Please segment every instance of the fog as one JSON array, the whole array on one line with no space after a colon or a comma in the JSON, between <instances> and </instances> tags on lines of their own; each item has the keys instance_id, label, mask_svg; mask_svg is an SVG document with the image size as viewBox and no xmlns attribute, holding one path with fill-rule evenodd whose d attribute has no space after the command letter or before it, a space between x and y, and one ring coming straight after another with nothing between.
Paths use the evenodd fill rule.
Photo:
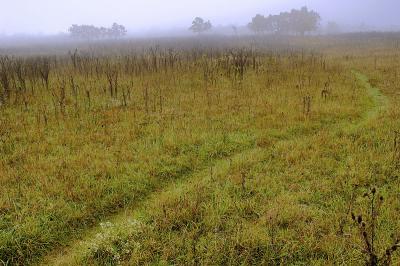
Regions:
<instances>
[{"instance_id":1,"label":"fog","mask_svg":"<svg viewBox=\"0 0 400 266\"><path fill-rule=\"evenodd\" d=\"M215 26L222 25L246 25L254 15L258 13L266 15L301 7L305 5L321 14L322 22L333 21L349 27L364 25L372 29L393 29L400 25L400 17L398 13L400 6L399 0L280 0L185 0L84 0L12 0L0 0L2 13L0 17L0 35L29 34L55 34L66 33L68 28L72 24L92 24L98 26L107 26L115 22L125 25L130 34L179 29L188 29L194 16L200 16L210 20Z\"/></svg>"}]
</instances>

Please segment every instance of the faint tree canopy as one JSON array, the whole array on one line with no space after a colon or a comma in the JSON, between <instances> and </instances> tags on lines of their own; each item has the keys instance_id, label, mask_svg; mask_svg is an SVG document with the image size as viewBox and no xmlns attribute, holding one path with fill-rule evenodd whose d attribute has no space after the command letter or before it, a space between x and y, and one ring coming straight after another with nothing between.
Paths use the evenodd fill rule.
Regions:
<instances>
[{"instance_id":1,"label":"faint tree canopy","mask_svg":"<svg viewBox=\"0 0 400 266\"><path fill-rule=\"evenodd\" d=\"M120 38L126 35L127 31L125 27L116 23L112 23L114 24L109 28L101 27L96 27L92 25L79 25L73 24L68 30L71 36L71 37L83 39L101 39L116 38Z\"/></svg>"},{"instance_id":2,"label":"faint tree canopy","mask_svg":"<svg viewBox=\"0 0 400 266\"><path fill-rule=\"evenodd\" d=\"M190 30L195 33L202 33L208 31L212 28L212 25L210 21L204 21L204 19L199 17L197 17L193 20L192 25L189 29Z\"/></svg>"},{"instance_id":3,"label":"faint tree canopy","mask_svg":"<svg viewBox=\"0 0 400 266\"><path fill-rule=\"evenodd\" d=\"M304 35L308 32L311 32L317 30L321 19L320 15L316 11L310 10L306 7L302 7L300 10L292 9L291 12L283 12L278 15L270 15L267 17L257 14L248 25L249 29L256 33L266 33L289 34L297 34Z\"/></svg>"},{"instance_id":4,"label":"faint tree canopy","mask_svg":"<svg viewBox=\"0 0 400 266\"><path fill-rule=\"evenodd\" d=\"M266 18L265 16L258 14L256 16L252 18L252 22L249 23L248 26L251 30L257 33L271 32L275 29L274 28L272 23L273 21L270 16Z\"/></svg>"}]
</instances>

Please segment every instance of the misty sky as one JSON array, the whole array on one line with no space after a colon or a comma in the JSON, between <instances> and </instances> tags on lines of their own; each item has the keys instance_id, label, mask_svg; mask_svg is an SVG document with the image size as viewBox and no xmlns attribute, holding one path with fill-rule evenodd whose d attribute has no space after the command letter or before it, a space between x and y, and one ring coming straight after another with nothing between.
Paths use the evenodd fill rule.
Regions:
<instances>
[{"instance_id":1,"label":"misty sky","mask_svg":"<svg viewBox=\"0 0 400 266\"><path fill-rule=\"evenodd\" d=\"M65 32L71 24L93 24L97 26L108 26L115 22L125 25L129 30L134 32L152 30L162 30L188 27L195 16L200 16L211 20L214 25L243 25L248 23L253 15L259 13L267 15L277 13L306 5L310 8L319 12L325 21L334 20L342 24L349 24L358 25L363 22L368 25L380 26L380 27L400 25L400 0L193 0L75 0L0 0L1 13L0 18L0 34L28 33L33 34L40 33L49 34Z\"/></svg>"}]
</instances>

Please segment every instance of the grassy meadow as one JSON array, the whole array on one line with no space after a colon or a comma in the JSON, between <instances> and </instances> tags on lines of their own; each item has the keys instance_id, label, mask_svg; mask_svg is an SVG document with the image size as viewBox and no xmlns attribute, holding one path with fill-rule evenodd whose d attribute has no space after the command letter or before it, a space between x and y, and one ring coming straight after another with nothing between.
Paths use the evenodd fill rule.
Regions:
<instances>
[{"instance_id":1,"label":"grassy meadow","mask_svg":"<svg viewBox=\"0 0 400 266\"><path fill-rule=\"evenodd\" d=\"M399 35L350 35L334 37L293 37L255 40L249 37L205 40L167 40L100 44L54 47L47 54L34 49L3 50L0 60L0 264L9 265L362 265L400 265L399 241L400 175L400 70Z\"/></svg>"}]
</instances>

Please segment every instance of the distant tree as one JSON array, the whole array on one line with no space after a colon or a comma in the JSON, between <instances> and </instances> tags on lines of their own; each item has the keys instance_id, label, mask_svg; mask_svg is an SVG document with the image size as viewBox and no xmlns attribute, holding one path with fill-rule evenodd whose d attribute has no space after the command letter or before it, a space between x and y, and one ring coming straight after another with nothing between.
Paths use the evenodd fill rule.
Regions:
<instances>
[{"instance_id":1,"label":"distant tree","mask_svg":"<svg viewBox=\"0 0 400 266\"><path fill-rule=\"evenodd\" d=\"M280 34L287 34L291 32L292 28L292 23L291 14L287 12L283 12L278 15L272 16L271 15L271 19L273 22L274 28L274 32Z\"/></svg>"},{"instance_id":2,"label":"distant tree","mask_svg":"<svg viewBox=\"0 0 400 266\"><path fill-rule=\"evenodd\" d=\"M206 21L205 23L204 19L200 18L201 17L197 17L193 20L192 25L189 29L190 30L195 33L201 33L207 31L209 31L212 27L212 25L210 21Z\"/></svg>"},{"instance_id":3,"label":"distant tree","mask_svg":"<svg viewBox=\"0 0 400 266\"><path fill-rule=\"evenodd\" d=\"M321 19L320 15L316 12L312 10L308 10L307 6L303 7L299 10L294 9L291 11L289 21L290 19L290 27L293 32L298 33L304 36L306 32L311 32L317 30Z\"/></svg>"},{"instance_id":4,"label":"distant tree","mask_svg":"<svg viewBox=\"0 0 400 266\"><path fill-rule=\"evenodd\" d=\"M279 20L280 16L274 16L270 15L266 17L262 15L258 14L256 16L252 18L252 22L248 23L248 28L257 33L276 32L278 31L280 23Z\"/></svg>"},{"instance_id":5,"label":"distant tree","mask_svg":"<svg viewBox=\"0 0 400 266\"><path fill-rule=\"evenodd\" d=\"M69 31L72 37L86 39L95 39L100 37L100 29L92 25L79 25L73 24L69 29Z\"/></svg>"},{"instance_id":6,"label":"distant tree","mask_svg":"<svg viewBox=\"0 0 400 266\"><path fill-rule=\"evenodd\" d=\"M80 37L80 26L79 26L75 24L73 24L68 30L69 34L70 32L71 37L77 38Z\"/></svg>"},{"instance_id":7,"label":"distant tree","mask_svg":"<svg viewBox=\"0 0 400 266\"><path fill-rule=\"evenodd\" d=\"M272 32L282 34L297 33L303 35L307 32L315 31L318 28L320 20L320 16L317 12L313 11L309 11L307 7L304 7L299 10L294 9L290 12L282 12L278 15L270 15L267 17L257 14L248 25L251 30L257 33Z\"/></svg>"},{"instance_id":8,"label":"distant tree","mask_svg":"<svg viewBox=\"0 0 400 266\"><path fill-rule=\"evenodd\" d=\"M100 38L110 38L110 29L104 27L100 27L99 30Z\"/></svg>"},{"instance_id":9,"label":"distant tree","mask_svg":"<svg viewBox=\"0 0 400 266\"><path fill-rule=\"evenodd\" d=\"M118 23L113 23L113 24L110 30L111 36L115 38L119 38L125 36L127 32L126 28L122 25L116 24Z\"/></svg>"},{"instance_id":10,"label":"distant tree","mask_svg":"<svg viewBox=\"0 0 400 266\"><path fill-rule=\"evenodd\" d=\"M114 23L111 28L100 27L100 28L96 27L92 25L81 25L73 24L68 30L71 36L72 37L82 39L88 39L115 38L119 38L125 36L127 32L124 26L116 23Z\"/></svg>"},{"instance_id":11,"label":"distant tree","mask_svg":"<svg viewBox=\"0 0 400 266\"><path fill-rule=\"evenodd\" d=\"M266 29L266 24L267 20L266 19L263 15L257 14L256 16L252 18L252 21L248 24L248 28L254 32L257 33L261 33L265 31Z\"/></svg>"}]
</instances>

